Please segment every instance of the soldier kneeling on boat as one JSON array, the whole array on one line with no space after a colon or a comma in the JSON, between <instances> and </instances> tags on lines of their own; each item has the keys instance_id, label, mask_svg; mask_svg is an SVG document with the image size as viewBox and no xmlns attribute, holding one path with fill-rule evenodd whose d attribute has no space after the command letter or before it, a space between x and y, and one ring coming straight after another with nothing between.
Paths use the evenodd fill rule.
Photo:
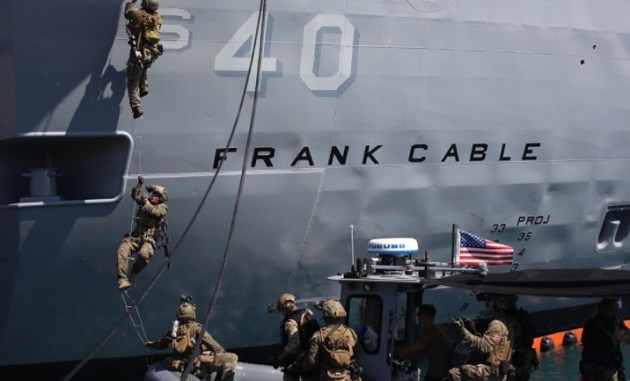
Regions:
<instances>
[{"instance_id":1,"label":"soldier kneeling on boat","mask_svg":"<svg viewBox=\"0 0 630 381\"><path fill-rule=\"evenodd\" d=\"M512 346L509 338L508 327L498 319L491 321L487 329L481 337L473 334L467 330L462 320L454 320L453 323L459 327L464 337L464 340L470 344L472 348L480 352L485 358L483 362L478 364L466 364L453 368L449 371L447 379L450 381L505 381L509 372L513 370L510 363Z\"/></svg>"},{"instance_id":2,"label":"soldier kneeling on boat","mask_svg":"<svg viewBox=\"0 0 630 381\"><path fill-rule=\"evenodd\" d=\"M183 372L193 351L196 339L200 334L203 326L195 321L196 317L196 309L190 297L182 297L182 301L176 312L177 320L171 331L157 341L147 341L144 346L154 349L163 349L171 347L174 352L170 363L171 370ZM236 354L227 352L207 331L203 331L203 341L201 345L201 353L194 359L193 374L203 380L210 379L211 372L218 372L215 380L228 381L233 381L238 359Z\"/></svg>"}]
</instances>

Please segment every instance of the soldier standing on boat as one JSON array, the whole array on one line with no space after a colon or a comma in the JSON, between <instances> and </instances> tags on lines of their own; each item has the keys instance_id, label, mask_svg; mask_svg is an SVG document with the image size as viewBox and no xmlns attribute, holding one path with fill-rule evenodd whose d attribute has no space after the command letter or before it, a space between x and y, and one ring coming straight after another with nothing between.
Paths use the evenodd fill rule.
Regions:
<instances>
[{"instance_id":1,"label":"soldier standing on boat","mask_svg":"<svg viewBox=\"0 0 630 381\"><path fill-rule=\"evenodd\" d=\"M448 373L448 380L453 381L504 381L510 369L510 360L512 348L509 338L509 334L508 329L504 323L497 319L491 321L483 335L480 337L470 333L465 327L465 323L460 319L456 319L453 323L460 328L465 341L478 351L485 357L485 362L478 364L465 364L455 368L450 369Z\"/></svg>"},{"instance_id":2,"label":"soldier standing on boat","mask_svg":"<svg viewBox=\"0 0 630 381\"><path fill-rule=\"evenodd\" d=\"M146 96L149 92L149 85L147 77L147 71L151 66L163 52L163 46L159 44L160 38L160 30L162 23L162 18L158 12L159 6L159 0L142 0L140 9L136 4L136 0L134 0L125 4L124 16L128 21L127 30L130 40L131 49L127 64L127 82L129 101L132 111L134 119L140 118L143 114L140 98Z\"/></svg>"},{"instance_id":3,"label":"soldier standing on boat","mask_svg":"<svg viewBox=\"0 0 630 381\"><path fill-rule=\"evenodd\" d=\"M428 360L428 365L427 374L424 378L424 381L440 381L446 376L451 366L452 352L452 346L451 335L447 328L441 325L434 324L436 310L434 306L430 304L422 304L418 310L418 318L421 325L421 330L418 338L414 343L396 350L397 355L410 359L418 355L423 354L427 356Z\"/></svg>"},{"instance_id":4,"label":"soldier standing on boat","mask_svg":"<svg viewBox=\"0 0 630 381\"><path fill-rule=\"evenodd\" d=\"M319 377L314 379L320 381L361 381L361 370L354 361L354 354L357 348L358 338L356 331L344 324L346 311L339 301L334 299L327 299L317 304L316 308L322 311L326 326L315 333L310 340L308 353L303 360L303 370L319 369Z\"/></svg>"},{"instance_id":5,"label":"soldier standing on boat","mask_svg":"<svg viewBox=\"0 0 630 381\"><path fill-rule=\"evenodd\" d=\"M600 301L596 314L585 323L582 335L582 358L579 365L581 376L581 381L620 381L625 380L622 354L620 348L620 342L630 343L630 332L622 320L617 318L617 302L611 298L605 298Z\"/></svg>"},{"instance_id":6,"label":"soldier standing on boat","mask_svg":"<svg viewBox=\"0 0 630 381\"><path fill-rule=\"evenodd\" d=\"M196 309L189 296L182 296L182 301L176 312L176 319L171 331L157 341L147 341L144 346L154 349L163 349L171 347L174 352L170 362L170 369L174 371L183 372L192 353L197 339L202 337L201 352L194 360L192 374L203 380L213 372L217 372L215 380L219 381L233 381L236 370L238 358L236 354L228 352L206 331L201 334L203 326L195 321L196 317Z\"/></svg>"},{"instance_id":7,"label":"soldier standing on boat","mask_svg":"<svg viewBox=\"0 0 630 381\"><path fill-rule=\"evenodd\" d=\"M142 192L143 178L138 176L138 182L132 190L131 197L139 205L134 219L135 225L131 235L126 234L117 250L118 261L117 265L118 287L120 291L128 289L153 255L155 248L167 244L166 219L168 208L166 204L168 197L167 191L163 186L156 184L146 188L151 194L149 198ZM127 277L129 257L135 252L139 253L131 270L131 274Z\"/></svg>"},{"instance_id":8,"label":"soldier standing on boat","mask_svg":"<svg viewBox=\"0 0 630 381\"><path fill-rule=\"evenodd\" d=\"M296 299L294 295L289 293L284 293L279 298L276 307L276 311L284 313L284 318L281 324L281 341L282 351L272 360L274 368L282 365L284 368L283 380L288 381L311 380L312 376L311 372L303 372L300 368L300 362L308 348L309 341L313 333L319 330L319 325L316 317L312 311L307 308L299 309L296 303Z\"/></svg>"}]
</instances>

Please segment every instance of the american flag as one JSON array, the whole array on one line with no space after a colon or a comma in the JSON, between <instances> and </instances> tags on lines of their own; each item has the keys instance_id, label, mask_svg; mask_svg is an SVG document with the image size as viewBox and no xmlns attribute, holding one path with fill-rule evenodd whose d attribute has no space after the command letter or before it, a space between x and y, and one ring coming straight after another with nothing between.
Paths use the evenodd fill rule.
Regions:
<instances>
[{"instance_id":1,"label":"american flag","mask_svg":"<svg viewBox=\"0 0 630 381\"><path fill-rule=\"evenodd\" d=\"M482 262L489 266L510 265L513 263L514 250L510 246L494 242L459 229L457 229L458 239L456 250L456 263L463 266L477 266Z\"/></svg>"}]
</instances>

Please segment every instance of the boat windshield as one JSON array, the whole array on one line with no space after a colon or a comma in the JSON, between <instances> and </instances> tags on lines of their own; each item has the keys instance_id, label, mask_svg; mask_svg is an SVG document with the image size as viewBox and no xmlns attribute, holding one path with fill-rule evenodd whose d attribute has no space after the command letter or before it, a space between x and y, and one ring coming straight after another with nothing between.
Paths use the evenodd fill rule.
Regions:
<instances>
[{"instance_id":1,"label":"boat windshield","mask_svg":"<svg viewBox=\"0 0 630 381\"><path fill-rule=\"evenodd\" d=\"M348 301L348 325L355 330L359 336L362 349L367 353L374 353L378 352L380 344L380 335L382 323L381 321L382 311L382 301L380 297L375 295L352 295Z\"/></svg>"}]
</instances>

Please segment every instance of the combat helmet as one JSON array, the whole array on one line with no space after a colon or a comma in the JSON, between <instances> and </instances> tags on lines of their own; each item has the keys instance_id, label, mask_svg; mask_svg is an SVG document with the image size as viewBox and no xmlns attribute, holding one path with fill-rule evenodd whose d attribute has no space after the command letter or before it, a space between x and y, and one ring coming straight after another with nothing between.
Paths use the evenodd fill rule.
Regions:
<instances>
[{"instance_id":1,"label":"combat helmet","mask_svg":"<svg viewBox=\"0 0 630 381\"><path fill-rule=\"evenodd\" d=\"M491 321L487 328L486 333L498 333L503 336L507 336L508 334L508 330L504 323L503 323L499 320L495 320Z\"/></svg>"},{"instance_id":2,"label":"combat helmet","mask_svg":"<svg viewBox=\"0 0 630 381\"><path fill-rule=\"evenodd\" d=\"M165 187L162 186L158 184L155 184L145 188L149 191L159 196L163 203L168 201L168 192Z\"/></svg>"},{"instance_id":3,"label":"combat helmet","mask_svg":"<svg viewBox=\"0 0 630 381\"><path fill-rule=\"evenodd\" d=\"M159 0L142 0L141 4L142 8L152 12L156 12L159 8Z\"/></svg>"},{"instance_id":4,"label":"combat helmet","mask_svg":"<svg viewBox=\"0 0 630 381\"><path fill-rule=\"evenodd\" d=\"M183 322L193 320L197 319L196 318L196 310L195 305L192 304L188 302L184 302L179 305L179 306L176 312L176 315L177 319Z\"/></svg>"},{"instance_id":5,"label":"combat helmet","mask_svg":"<svg viewBox=\"0 0 630 381\"><path fill-rule=\"evenodd\" d=\"M295 304L296 300L296 298L293 294L289 293L283 293L279 298L277 303L276 308L278 312L286 312L287 303L291 303Z\"/></svg>"},{"instance_id":6,"label":"combat helmet","mask_svg":"<svg viewBox=\"0 0 630 381\"><path fill-rule=\"evenodd\" d=\"M617 310L617 303L614 299L610 298L604 298L599 302L598 307L598 313L600 314L607 315L611 316L616 314Z\"/></svg>"},{"instance_id":7,"label":"combat helmet","mask_svg":"<svg viewBox=\"0 0 630 381\"><path fill-rule=\"evenodd\" d=\"M346 317L346 312L343 306L338 300L334 299L327 299L320 302L314 307L322 311L324 318L327 319L343 318Z\"/></svg>"}]
</instances>

